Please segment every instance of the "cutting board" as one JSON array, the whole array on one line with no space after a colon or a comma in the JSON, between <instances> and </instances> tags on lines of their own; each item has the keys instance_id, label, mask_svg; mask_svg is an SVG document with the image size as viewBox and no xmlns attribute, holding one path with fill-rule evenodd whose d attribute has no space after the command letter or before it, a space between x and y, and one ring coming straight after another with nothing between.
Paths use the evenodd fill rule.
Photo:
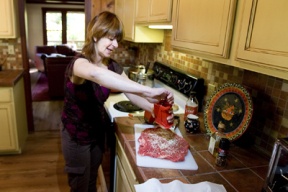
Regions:
<instances>
[{"instance_id":1,"label":"cutting board","mask_svg":"<svg viewBox=\"0 0 288 192\"><path fill-rule=\"evenodd\" d=\"M153 158L148 156L142 156L138 154L139 144L138 139L140 136L142 131L147 128L153 128L153 125L139 124L135 124L134 126L135 136L136 160L137 166L148 167L160 168L175 169L195 170L197 170L198 166L193 157L190 151L189 149L187 154L184 161L178 162L173 162L169 160ZM175 133L178 135L182 137L182 135L178 128L177 130L176 128Z\"/></svg>"}]
</instances>

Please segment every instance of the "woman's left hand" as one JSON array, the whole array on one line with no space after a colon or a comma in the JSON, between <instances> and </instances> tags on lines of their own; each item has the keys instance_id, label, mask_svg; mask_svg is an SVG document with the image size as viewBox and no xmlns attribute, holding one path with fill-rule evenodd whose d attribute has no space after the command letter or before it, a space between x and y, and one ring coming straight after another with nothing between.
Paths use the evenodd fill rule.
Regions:
<instances>
[{"instance_id":1,"label":"woman's left hand","mask_svg":"<svg viewBox=\"0 0 288 192\"><path fill-rule=\"evenodd\" d=\"M163 88L152 88L152 90L151 95L147 96L146 98L149 102L153 103L157 103L164 99L165 100L170 104L173 105L174 103L174 97L173 93Z\"/></svg>"}]
</instances>

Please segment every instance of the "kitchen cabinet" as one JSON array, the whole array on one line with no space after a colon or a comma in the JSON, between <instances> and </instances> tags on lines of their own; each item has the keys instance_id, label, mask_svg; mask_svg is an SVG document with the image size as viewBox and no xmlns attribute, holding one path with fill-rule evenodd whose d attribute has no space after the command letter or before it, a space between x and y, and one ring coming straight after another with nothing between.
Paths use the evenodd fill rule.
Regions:
<instances>
[{"instance_id":1,"label":"kitchen cabinet","mask_svg":"<svg viewBox=\"0 0 288 192\"><path fill-rule=\"evenodd\" d=\"M21 153L22 148L28 135L27 126L26 108L25 101L24 82L23 77L12 87L0 87L0 133L0 154L14 154Z\"/></svg>"},{"instance_id":2,"label":"kitchen cabinet","mask_svg":"<svg viewBox=\"0 0 288 192\"><path fill-rule=\"evenodd\" d=\"M171 22L172 12L172 6L173 0L136 0L136 9L135 22L138 23L159 23L159 22L163 23L167 22Z\"/></svg>"},{"instance_id":3,"label":"kitchen cabinet","mask_svg":"<svg viewBox=\"0 0 288 192\"><path fill-rule=\"evenodd\" d=\"M137 178L131 166L123 148L117 136L116 137L116 160L115 179L115 187L114 191L117 192L135 192L134 184L139 184L139 181L138 183Z\"/></svg>"},{"instance_id":4,"label":"kitchen cabinet","mask_svg":"<svg viewBox=\"0 0 288 192\"><path fill-rule=\"evenodd\" d=\"M136 1L134 0L115 0L115 13L120 19L123 22L125 34L124 32L124 40L141 43L141 42L146 43L162 43L164 38L164 31L162 30L150 29L146 26L136 26L135 23L135 9Z\"/></svg>"},{"instance_id":5,"label":"kitchen cabinet","mask_svg":"<svg viewBox=\"0 0 288 192\"><path fill-rule=\"evenodd\" d=\"M175 0L173 3L173 17L172 44L174 48L191 52L195 52L202 53L219 57L224 58L228 58L233 30L234 19L236 10L236 0L219 0L215 1L205 0Z\"/></svg>"},{"instance_id":6,"label":"kitchen cabinet","mask_svg":"<svg viewBox=\"0 0 288 192\"><path fill-rule=\"evenodd\" d=\"M15 13L16 13L14 5L14 0L1 0L0 3L0 24L1 22L0 29L0 38L16 38L16 26Z\"/></svg>"},{"instance_id":7,"label":"kitchen cabinet","mask_svg":"<svg viewBox=\"0 0 288 192\"><path fill-rule=\"evenodd\" d=\"M288 42L288 26L286 21L288 16L288 2L284 0L277 1L277 2L255 0L231 1L221 0L213 2L206 0L175 0L173 3L173 22L172 39L171 43L174 50L184 52L198 56L203 59L227 65L288 80L288 64L288 47L286 42Z\"/></svg>"},{"instance_id":8,"label":"kitchen cabinet","mask_svg":"<svg viewBox=\"0 0 288 192\"><path fill-rule=\"evenodd\" d=\"M114 12L114 0L85 0L85 12L86 22L88 22L94 18L97 15L103 11L107 11Z\"/></svg>"},{"instance_id":9,"label":"kitchen cabinet","mask_svg":"<svg viewBox=\"0 0 288 192\"><path fill-rule=\"evenodd\" d=\"M288 70L288 43L288 27L287 23L288 13L287 11L288 7L288 1L284 0L271 1L249 0L245 0L245 4L244 4L240 26L239 40L238 47L236 54L236 58L238 61L249 62L251 67L254 67L251 65L257 65L261 67L267 68L273 68L276 70L282 70L286 71L286 77Z\"/></svg>"}]
</instances>

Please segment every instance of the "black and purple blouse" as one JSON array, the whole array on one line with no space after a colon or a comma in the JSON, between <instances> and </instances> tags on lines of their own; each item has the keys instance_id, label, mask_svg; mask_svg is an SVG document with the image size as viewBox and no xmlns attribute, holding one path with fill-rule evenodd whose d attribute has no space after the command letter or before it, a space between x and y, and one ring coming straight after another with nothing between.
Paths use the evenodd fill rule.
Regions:
<instances>
[{"instance_id":1,"label":"black and purple blouse","mask_svg":"<svg viewBox=\"0 0 288 192\"><path fill-rule=\"evenodd\" d=\"M104 103L107 99L110 93L110 89L104 87L98 84L91 81L87 80L82 84L73 84L70 80L72 73L73 66L76 59L84 56L80 55L73 60L67 67L65 74L64 88L65 94L64 102L64 106L61 118L64 128L70 133L71 139L82 145L90 144L95 142L100 145L103 145L105 136L105 129L108 129L109 123L110 121L108 116L104 107ZM123 68L113 60L111 58L108 64L108 69L122 75Z\"/></svg>"}]
</instances>

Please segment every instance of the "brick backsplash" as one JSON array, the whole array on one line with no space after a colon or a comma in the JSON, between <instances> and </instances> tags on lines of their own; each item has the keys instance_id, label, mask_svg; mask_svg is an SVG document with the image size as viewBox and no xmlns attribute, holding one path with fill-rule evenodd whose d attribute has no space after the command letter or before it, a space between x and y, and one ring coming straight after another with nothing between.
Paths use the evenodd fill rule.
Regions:
<instances>
[{"instance_id":1,"label":"brick backsplash","mask_svg":"<svg viewBox=\"0 0 288 192\"><path fill-rule=\"evenodd\" d=\"M21 39L19 38L17 39L0 39L0 65L2 65L2 69L4 70L11 69L23 69L22 58L21 43ZM14 54L9 54L8 51L8 46L11 45L12 45L14 49Z\"/></svg>"},{"instance_id":2,"label":"brick backsplash","mask_svg":"<svg viewBox=\"0 0 288 192\"><path fill-rule=\"evenodd\" d=\"M235 141L235 144L245 147L251 146L266 155L271 155L272 150L275 140L280 137L288 137L288 81L281 79L249 71L226 65L204 60L201 58L188 54L171 50L171 31L167 30L166 29L164 43L162 44L154 44L122 42L119 46L119 50L114 53L114 58L120 63L124 65L134 65L147 62L148 61L158 61L179 69L195 76L201 77L205 80L206 90L208 84L212 84L218 87L225 83L238 83L245 87L250 92L253 102L254 107L252 120L246 132L239 139ZM205 100L206 102L209 98L206 93Z\"/></svg>"}]
</instances>

